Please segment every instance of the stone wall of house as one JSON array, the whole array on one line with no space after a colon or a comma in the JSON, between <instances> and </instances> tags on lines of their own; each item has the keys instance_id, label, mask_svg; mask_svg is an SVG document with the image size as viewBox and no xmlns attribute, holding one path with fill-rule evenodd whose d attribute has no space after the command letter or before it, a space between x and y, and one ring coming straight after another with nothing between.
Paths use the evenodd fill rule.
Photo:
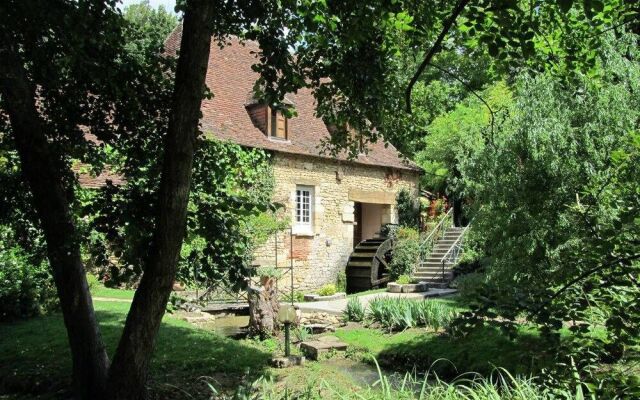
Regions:
<instances>
[{"instance_id":1,"label":"stone wall of house","mask_svg":"<svg viewBox=\"0 0 640 400\"><path fill-rule=\"evenodd\" d=\"M327 283L334 283L339 272L344 270L353 248L354 226L354 200L362 202L383 204L383 223L398 221L395 203L396 194L403 188L410 190L417 196L418 186L418 172L343 162L315 157L309 157L276 153L274 157L275 192L274 201L285 204L285 213L294 225L295 193L297 185L312 186L314 191L313 224L312 233L299 234L281 231L277 236L270 239L254 255L256 265L276 265L277 252L277 267L287 267L293 264L293 284L295 290L306 292L316 289ZM290 287L290 277L287 272L278 282L280 291Z\"/></svg>"}]
</instances>

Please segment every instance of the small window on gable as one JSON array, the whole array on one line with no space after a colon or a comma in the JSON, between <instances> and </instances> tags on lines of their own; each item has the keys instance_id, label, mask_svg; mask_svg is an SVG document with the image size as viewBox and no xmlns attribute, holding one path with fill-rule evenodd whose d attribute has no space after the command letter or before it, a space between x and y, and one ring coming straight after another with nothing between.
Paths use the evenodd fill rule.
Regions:
<instances>
[{"instance_id":1,"label":"small window on gable","mask_svg":"<svg viewBox=\"0 0 640 400\"><path fill-rule=\"evenodd\" d=\"M273 138L284 140L288 140L288 120L281 110L274 108L270 108L269 119L269 135Z\"/></svg>"},{"instance_id":2,"label":"small window on gable","mask_svg":"<svg viewBox=\"0 0 640 400\"><path fill-rule=\"evenodd\" d=\"M313 186L303 186L299 185L296 187L295 200L294 233L303 233L311 234L313 226Z\"/></svg>"}]
</instances>

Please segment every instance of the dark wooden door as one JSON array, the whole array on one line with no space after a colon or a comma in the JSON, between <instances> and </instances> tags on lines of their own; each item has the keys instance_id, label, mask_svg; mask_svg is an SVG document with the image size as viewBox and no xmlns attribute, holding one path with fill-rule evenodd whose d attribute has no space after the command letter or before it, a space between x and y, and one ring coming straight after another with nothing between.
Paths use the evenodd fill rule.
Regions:
<instances>
[{"instance_id":1,"label":"dark wooden door","mask_svg":"<svg viewBox=\"0 0 640 400\"><path fill-rule=\"evenodd\" d=\"M354 244L353 242L354 249L362 240L362 203L356 202L354 204Z\"/></svg>"}]
</instances>

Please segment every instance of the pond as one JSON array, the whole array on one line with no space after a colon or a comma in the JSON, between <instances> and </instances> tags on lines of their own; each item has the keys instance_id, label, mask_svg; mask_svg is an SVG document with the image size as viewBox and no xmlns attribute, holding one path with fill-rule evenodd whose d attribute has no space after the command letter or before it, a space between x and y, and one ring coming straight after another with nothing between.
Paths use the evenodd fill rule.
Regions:
<instances>
[{"instance_id":1,"label":"pond","mask_svg":"<svg viewBox=\"0 0 640 400\"><path fill-rule=\"evenodd\" d=\"M217 317L213 320L198 325L203 329L213 331L223 336L230 337L240 337L246 334L246 328L249 322L249 316L232 316L227 316Z\"/></svg>"}]
</instances>

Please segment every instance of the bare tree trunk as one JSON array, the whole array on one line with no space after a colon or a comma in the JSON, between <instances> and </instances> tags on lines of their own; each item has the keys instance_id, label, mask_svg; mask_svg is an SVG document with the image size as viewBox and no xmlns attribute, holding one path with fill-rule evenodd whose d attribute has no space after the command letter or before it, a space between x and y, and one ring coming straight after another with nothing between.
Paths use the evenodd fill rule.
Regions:
<instances>
[{"instance_id":1,"label":"bare tree trunk","mask_svg":"<svg viewBox=\"0 0 640 400\"><path fill-rule=\"evenodd\" d=\"M97 323L83 265L81 261L79 243L62 180L62 175L50 150L43 128L43 124L35 104L35 86L28 80L26 70L15 45L2 34L0 46L0 92L11 123L11 131L20 157L22 171L33 195L34 203L46 239L48 256L60 301L73 361L73 380L76 397L83 399L97 399L104 393L107 375L108 359Z\"/></svg>"},{"instance_id":2,"label":"bare tree trunk","mask_svg":"<svg viewBox=\"0 0 640 400\"><path fill-rule=\"evenodd\" d=\"M279 306L277 292L274 279L263 279L261 287L249 287L248 292L249 312L250 316L249 325L249 330L252 335L259 335L261 339L273 336L277 334L279 326L278 318Z\"/></svg>"},{"instance_id":3,"label":"bare tree trunk","mask_svg":"<svg viewBox=\"0 0 640 400\"><path fill-rule=\"evenodd\" d=\"M180 52L176 73L173 105L165 147L159 197L159 213L149 258L126 321L124 331L115 354L109 376L109 399L139 399L144 397L148 368L154 345L154 340L162 320L175 277L179 255L185 232L186 216L201 103L203 96L210 49L212 31L210 26L215 7L214 2L205 0L189 1L184 18Z\"/></svg>"}]
</instances>

